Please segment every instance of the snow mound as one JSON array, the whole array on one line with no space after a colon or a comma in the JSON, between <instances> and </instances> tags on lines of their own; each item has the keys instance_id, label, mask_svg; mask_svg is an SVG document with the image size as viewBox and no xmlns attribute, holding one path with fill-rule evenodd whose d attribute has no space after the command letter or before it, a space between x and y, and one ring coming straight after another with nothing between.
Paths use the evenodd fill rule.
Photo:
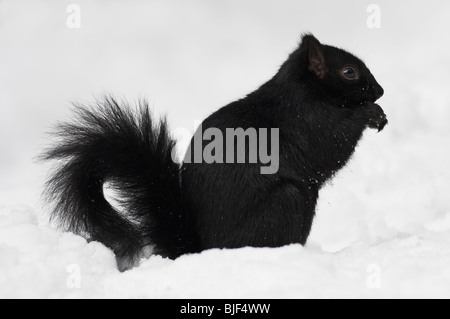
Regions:
<instances>
[{"instance_id":1,"label":"snow mound","mask_svg":"<svg viewBox=\"0 0 450 319\"><path fill-rule=\"evenodd\" d=\"M421 236L402 234L391 240L372 245L357 243L337 253L325 252L318 248L295 245L277 249L264 249L246 248L235 250L213 250L194 255L184 256L174 261L155 256L142 260L140 266L124 273L118 272L113 252L96 242L88 243L81 237L58 231L47 226L38 225L33 212L26 208L0 209L0 298L203 298L314 298L334 297L338 298L421 297L440 297L450 295L450 268L450 232L440 233L428 233Z\"/></svg>"}]
</instances>

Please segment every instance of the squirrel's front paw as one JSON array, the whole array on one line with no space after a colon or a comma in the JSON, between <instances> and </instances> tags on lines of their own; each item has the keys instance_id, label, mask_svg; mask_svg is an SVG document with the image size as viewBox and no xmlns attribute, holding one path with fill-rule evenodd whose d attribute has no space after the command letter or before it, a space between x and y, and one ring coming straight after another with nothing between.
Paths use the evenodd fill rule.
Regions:
<instances>
[{"instance_id":1,"label":"squirrel's front paw","mask_svg":"<svg viewBox=\"0 0 450 319\"><path fill-rule=\"evenodd\" d=\"M372 103L368 105L369 115L369 120L368 124L370 128L379 130L378 131L378 132L382 131L388 123L387 117L382 108L377 104Z\"/></svg>"}]
</instances>

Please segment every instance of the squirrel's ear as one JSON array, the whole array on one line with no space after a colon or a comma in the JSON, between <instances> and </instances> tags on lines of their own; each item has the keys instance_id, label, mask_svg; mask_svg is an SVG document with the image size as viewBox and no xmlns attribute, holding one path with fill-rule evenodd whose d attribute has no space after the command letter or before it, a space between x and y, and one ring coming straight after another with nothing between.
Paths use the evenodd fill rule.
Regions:
<instances>
[{"instance_id":1,"label":"squirrel's ear","mask_svg":"<svg viewBox=\"0 0 450 319\"><path fill-rule=\"evenodd\" d=\"M308 59L308 69L313 73L319 78L324 78L328 71L326 64L325 58L323 52L323 48L320 42L312 35L308 34L303 36L302 41L301 48L307 53Z\"/></svg>"}]
</instances>

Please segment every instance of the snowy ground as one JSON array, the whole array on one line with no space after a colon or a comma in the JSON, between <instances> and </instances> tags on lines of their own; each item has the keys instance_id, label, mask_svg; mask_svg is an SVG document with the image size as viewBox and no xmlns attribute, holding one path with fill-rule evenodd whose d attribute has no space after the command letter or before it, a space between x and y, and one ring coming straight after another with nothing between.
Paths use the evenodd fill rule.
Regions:
<instances>
[{"instance_id":1,"label":"snowy ground","mask_svg":"<svg viewBox=\"0 0 450 319\"><path fill-rule=\"evenodd\" d=\"M141 298L209 298L412 297L450 297L450 158L449 141L450 95L448 79L450 47L446 33L450 26L446 15L450 10L449 1L434 1L431 8L426 1L378 1L382 9L382 29L372 30L366 27L368 1L318 1L314 5L295 0L229 0L218 3L202 0L110 1L78 1L82 9L82 29L73 31L66 26L66 7L75 1L0 0L0 197L0 298L25 297L62 298L122 297ZM98 243L87 243L83 238L58 231L47 223L47 211L39 197L47 168L34 162L34 158L48 142L44 134L54 122L68 117L68 101L92 100L92 96L108 91L133 99L148 96L157 113L167 113L172 126L189 128L217 108L249 92L271 76L295 44L301 32L310 30L323 42L345 47L364 58L387 93L380 102L388 115L390 124L383 133L367 132L351 163L322 192L311 239L307 247L293 246L277 249L245 249L230 251L210 251L172 261L155 256L143 261L139 267L125 273L117 272L113 253Z\"/></svg>"}]
</instances>

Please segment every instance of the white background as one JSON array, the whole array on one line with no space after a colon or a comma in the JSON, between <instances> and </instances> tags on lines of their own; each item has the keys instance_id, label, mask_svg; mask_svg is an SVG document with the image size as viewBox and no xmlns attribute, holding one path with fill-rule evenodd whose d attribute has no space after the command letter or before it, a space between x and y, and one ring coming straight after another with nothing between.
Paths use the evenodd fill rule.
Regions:
<instances>
[{"instance_id":1,"label":"white background","mask_svg":"<svg viewBox=\"0 0 450 319\"><path fill-rule=\"evenodd\" d=\"M375 1L381 7L381 29L369 29L367 7L373 1L226 0L222 1L192 0L123 1L0 0L0 297L284 297L450 297L450 218L449 181L450 95L448 75L450 68L450 44L448 40L450 5L447 1ZM269 79L299 42L301 32L313 32L320 41L346 49L362 58L386 91L380 102L391 122L383 133L368 132L349 165L322 192L311 239L306 248L295 246L279 249L248 249L224 252L214 251L170 261L154 256L126 274L117 273L111 252L99 244L88 244L81 238L50 228L40 194L48 167L35 163L35 158L50 141L45 134L57 121L70 118L70 101L90 102L106 91L133 101L143 97L149 100L156 114L167 114L172 128L194 128L194 124L220 107L246 95ZM74 2L81 7L81 29L67 28L67 7ZM67 267L72 264L80 265L82 289L69 289ZM369 289L374 269L380 270L381 289Z\"/></svg>"}]
</instances>

